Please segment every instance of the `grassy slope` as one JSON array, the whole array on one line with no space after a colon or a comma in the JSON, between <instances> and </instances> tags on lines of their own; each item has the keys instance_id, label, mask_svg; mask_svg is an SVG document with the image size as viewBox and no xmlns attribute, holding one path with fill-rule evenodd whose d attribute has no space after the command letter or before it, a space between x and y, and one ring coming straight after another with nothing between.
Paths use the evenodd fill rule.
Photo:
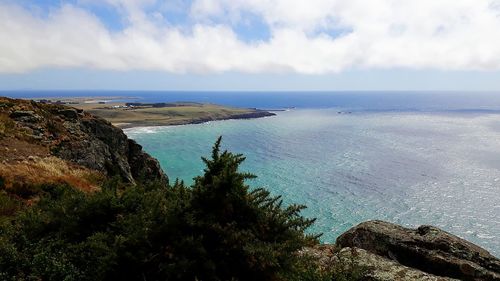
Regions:
<instances>
[{"instance_id":1,"label":"grassy slope","mask_svg":"<svg viewBox=\"0 0 500 281\"><path fill-rule=\"evenodd\" d=\"M50 116L45 116L42 109L48 110L52 105L39 107L31 102L23 100L13 100L0 97L0 216L5 213L5 196L10 196L21 202L28 203L37 200L40 186L46 184L58 184L65 183L83 191L95 191L104 179L102 174L66 160L51 156L50 149L53 144L66 137L62 134L52 139L48 123L55 124L63 120L50 119ZM43 131L45 143L33 137L34 130L28 127L22 126L20 122L16 122L9 116L12 111L26 111L44 117L41 121L31 123L32 127Z\"/></svg>"},{"instance_id":2,"label":"grassy slope","mask_svg":"<svg viewBox=\"0 0 500 281\"><path fill-rule=\"evenodd\" d=\"M211 104L204 104L190 103L175 107L153 108L138 108L134 109L114 108L104 108L114 105L123 105L118 103L113 104L99 105L80 104L75 106L85 110L93 114L104 118L116 125L123 128L138 126L178 125L182 124L197 123L212 120L230 119L236 116L243 114L255 113L258 110L250 109L229 107Z\"/></svg>"}]
</instances>

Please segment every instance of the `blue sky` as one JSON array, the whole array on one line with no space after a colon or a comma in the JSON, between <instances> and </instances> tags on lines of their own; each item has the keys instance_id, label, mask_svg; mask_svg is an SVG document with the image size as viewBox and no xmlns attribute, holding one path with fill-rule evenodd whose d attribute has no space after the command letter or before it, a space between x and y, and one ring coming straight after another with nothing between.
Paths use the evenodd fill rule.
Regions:
<instances>
[{"instance_id":1,"label":"blue sky","mask_svg":"<svg viewBox=\"0 0 500 281\"><path fill-rule=\"evenodd\" d=\"M220 90L443 90L500 91L500 1L494 0L444 0L437 2L432 0L408 1L373 0L369 2L360 0L190 0L75 0L67 1L45 0L0 0L0 90L27 89Z\"/></svg>"}]
</instances>

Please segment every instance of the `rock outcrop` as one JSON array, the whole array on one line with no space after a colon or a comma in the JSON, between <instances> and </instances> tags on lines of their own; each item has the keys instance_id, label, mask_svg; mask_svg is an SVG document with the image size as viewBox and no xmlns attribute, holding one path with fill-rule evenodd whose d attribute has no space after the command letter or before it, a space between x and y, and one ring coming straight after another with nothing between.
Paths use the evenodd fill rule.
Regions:
<instances>
[{"instance_id":1,"label":"rock outcrop","mask_svg":"<svg viewBox=\"0 0 500 281\"><path fill-rule=\"evenodd\" d=\"M387 260L397 265L415 269L432 275L453 278L463 280L500 280L500 260L494 257L487 251L478 246L437 228L432 226L421 226L416 229L409 229L390 223L382 221L370 221L359 224L337 238L336 244L338 248L353 248L362 249L365 257L359 259L367 261L367 257L375 261L374 255L378 256L379 260ZM442 280L440 279L430 279L421 277L413 280ZM390 279L375 279L379 280L392 280ZM399 279L403 281L412 279ZM385 264L390 267L390 264Z\"/></svg>"},{"instance_id":2,"label":"rock outcrop","mask_svg":"<svg viewBox=\"0 0 500 281\"><path fill-rule=\"evenodd\" d=\"M451 278L438 276L421 271L417 269L402 265L395 261L372 253L363 249L346 247L344 248L339 248L334 245L320 245L316 247L305 249L303 253L316 258L322 271L330 271L334 268L338 268L342 266L342 271L363 270L363 280L378 281L391 281L395 280L402 281L413 281L417 280L434 281L446 281L459 280Z\"/></svg>"},{"instance_id":3,"label":"rock outcrop","mask_svg":"<svg viewBox=\"0 0 500 281\"><path fill-rule=\"evenodd\" d=\"M141 146L134 141L127 138L123 131L105 120L78 109L60 105L43 104L32 101L0 98L0 116L4 122L9 122L11 129L5 128L0 136L0 141L4 144L11 142L25 142L40 147L39 151L46 150L52 155L90 169L98 171L107 176L118 176L126 182L130 183L154 181L168 181L167 177L161 169L158 161L143 151ZM9 157L5 157L4 161L9 161ZM11 156L15 156L11 151Z\"/></svg>"}]
</instances>

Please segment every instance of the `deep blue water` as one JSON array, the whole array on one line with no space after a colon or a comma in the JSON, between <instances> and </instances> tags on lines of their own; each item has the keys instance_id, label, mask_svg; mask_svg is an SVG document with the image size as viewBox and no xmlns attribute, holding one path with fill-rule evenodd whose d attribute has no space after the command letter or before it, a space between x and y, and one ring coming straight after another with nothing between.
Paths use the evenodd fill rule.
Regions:
<instances>
[{"instance_id":1,"label":"deep blue water","mask_svg":"<svg viewBox=\"0 0 500 281\"><path fill-rule=\"evenodd\" d=\"M105 96L138 97L143 101L191 101L210 102L243 107L278 108L295 107L288 111L279 111L275 117L247 120L231 120L184 126L137 128L126 130L127 135L141 143L148 152L158 159L170 178L180 178L188 182L202 172L203 166L199 156L207 156L216 137L222 134L224 148L246 155L247 159L242 168L257 175L257 179L248 183L254 187L262 186L283 197L286 203L299 203L309 206L304 214L318 219L311 231L323 233L322 241L333 242L338 235L353 225L368 219L382 219L408 226L432 224L481 245L498 257L500 250L500 93L384 93L380 92L336 93L252 93L136 92L56 92L53 96ZM18 92L10 95L48 97L50 92ZM352 114L338 114L338 111L348 112Z\"/></svg>"},{"instance_id":2,"label":"deep blue water","mask_svg":"<svg viewBox=\"0 0 500 281\"><path fill-rule=\"evenodd\" d=\"M159 102L190 101L205 102L242 107L247 107L267 109L276 109L293 107L300 108L331 108L336 107L356 111L434 111L453 110L476 111L500 110L500 93L488 92L199 92L157 91L4 91L0 91L0 95L12 97L26 98L69 97L102 97L106 96L123 97L144 102Z\"/></svg>"}]
</instances>

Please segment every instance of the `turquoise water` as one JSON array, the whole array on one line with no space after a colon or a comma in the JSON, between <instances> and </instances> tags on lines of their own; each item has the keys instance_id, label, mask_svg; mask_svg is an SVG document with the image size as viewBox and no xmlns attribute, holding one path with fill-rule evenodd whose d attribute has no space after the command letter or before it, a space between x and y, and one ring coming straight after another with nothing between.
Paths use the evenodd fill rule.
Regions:
<instances>
[{"instance_id":1,"label":"turquoise water","mask_svg":"<svg viewBox=\"0 0 500 281\"><path fill-rule=\"evenodd\" d=\"M500 252L500 115L479 113L426 113L362 112L350 114L338 114L334 109L299 109L285 112L278 112L278 116L259 119L218 121L204 124L168 127L131 128L125 132L144 146L145 150L157 158L171 179L178 177L188 182L202 172L203 166L199 156L207 156L217 136L223 135L223 148L246 155L247 159L242 168L257 175L257 179L249 182L251 186L268 188L274 195L282 195L286 202L304 204L309 207L303 214L319 219L311 231L323 233L322 241L333 242L338 235L352 226L367 219L382 219L408 226L431 224L438 226L484 247L497 256Z\"/></svg>"}]
</instances>

